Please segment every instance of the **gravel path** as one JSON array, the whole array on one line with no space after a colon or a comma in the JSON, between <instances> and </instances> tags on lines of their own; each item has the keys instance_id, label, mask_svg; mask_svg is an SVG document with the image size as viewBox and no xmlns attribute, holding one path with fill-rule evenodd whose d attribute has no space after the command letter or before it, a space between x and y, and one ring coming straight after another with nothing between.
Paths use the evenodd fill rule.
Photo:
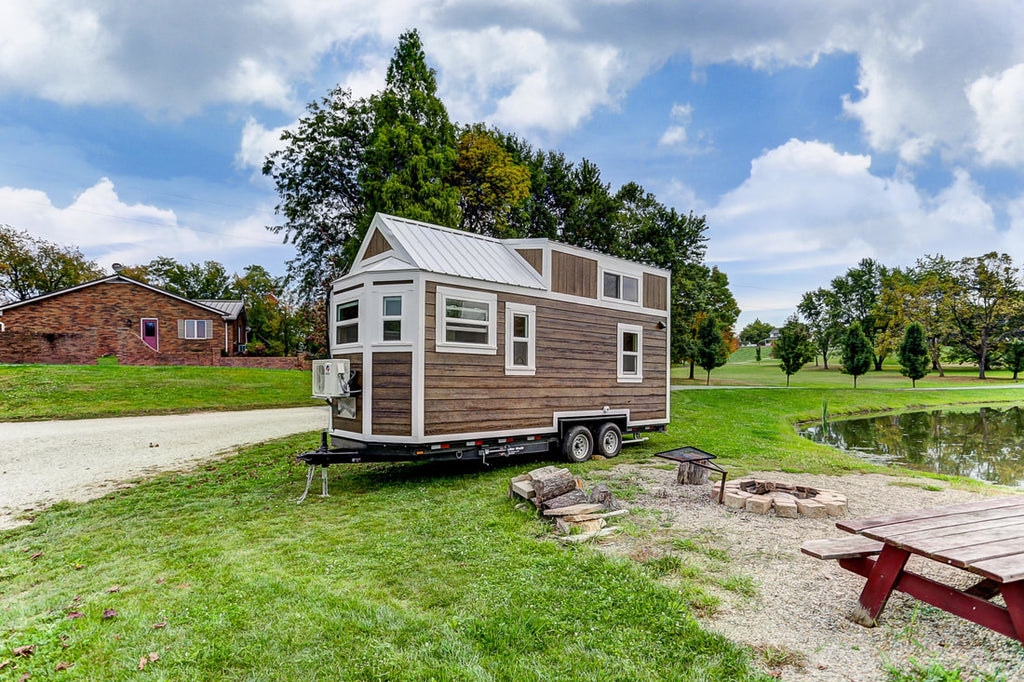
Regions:
<instances>
[{"instance_id":1,"label":"gravel path","mask_svg":"<svg viewBox=\"0 0 1024 682\"><path fill-rule=\"evenodd\" d=\"M639 491L628 504L636 512L631 517L646 530L633 537L623 534L601 548L608 552L643 560L669 552L699 566L704 558L694 551L680 551L678 541L689 539L693 545L725 549L730 559L724 563L702 562L710 591L722 600L716 612L698 617L703 626L761 651L762 663L777 662L794 653L787 665L764 665L767 670L787 681L886 680L885 665L908 671L912 660L926 665L936 661L950 669L963 668L965 681L998 670L1006 680L1024 680L1024 649L1019 643L897 593L891 597L876 628L863 628L848 619L865 580L840 568L836 562L817 560L798 551L805 540L847 535L834 527L835 519L786 518L735 511L712 502L710 486L680 486L675 483L675 471L648 465L619 465L608 474L623 489ZM983 494L949 488L946 482L871 474L836 476L754 472L750 477L835 489L849 496L849 518L983 499ZM968 573L914 557L910 565L915 570L965 587L973 582ZM714 581L731 576L744 576L753 581L757 593L752 597L713 586ZM936 492L923 486L942 487Z\"/></svg>"},{"instance_id":2,"label":"gravel path","mask_svg":"<svg viewBox=\"0 0 1024 682\"><path fill-rule=\"evenodd\" d=\"M120 483L166 470L187 467L228 452L239 446L302 432L322 429L327 423L329 409L325 406L234 412L215 412L175 415L36 422L0 422L0 529L26 523L19 516L62 500L83 501L103 496ZM310 448L318 444L311 439Z\"/></svg>"}]
</instances>

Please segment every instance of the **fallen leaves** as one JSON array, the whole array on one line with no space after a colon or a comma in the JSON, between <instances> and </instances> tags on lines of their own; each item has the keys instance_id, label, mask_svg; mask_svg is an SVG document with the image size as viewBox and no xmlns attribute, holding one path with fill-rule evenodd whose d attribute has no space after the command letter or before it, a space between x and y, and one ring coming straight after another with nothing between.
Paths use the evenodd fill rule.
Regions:
<instances>
[{"instance_id":1,"label":"fallen leaves","mask_svg":"<svg viewBox=\"0 0 1024 682\"><path fill-rule=\"evenodd\" d=\"M59 671L66 670L75 664L71 662L60 661L55 667L55 671Z\"/></svg>"},{"instance_id":2,"label":"fallen leaves","mask_svg":"<svg viewBox=\"0 0 1024 682\"><path fill-rule=\"evenodd\" d=\"M103 610L103 618L108 619L113 618L119 615L115 609L110 608Z\"/></svg>"},{"instance_id":3,"label":"fallen leaves","mask_svg":"<svg viewBox=\"0 0 1024 682\"><path fill-rule=\"evenodd\" d=\"M67 614L66 619L75 619L84 617L84 613L76 611L72 611Z\"/></svg>"},{"instance_id":4,"label":"fallen leaves","mask_svg":"<svg viewBox=\"0 0 1024 682\"><path fill-rule=\"evenodd\" d=\"M1 670L11 664L13 662L9 659L5 659L1 661L0 662L0 670Z\"/></svg>"},{"instance_id":5,"label":"fallen leaves","mask_svg":"<svg viewBox=\"0 0 1024 682\"><path fill-rule=\"evenodd\" d=\"M116 593L120 591L121 587L119 585L110 586L107 590L108 593Z\"/></svg>"},{"instance_id":6,"label":"fallen leaves","mask_svg":"<svg viewBox=\"0 0 1024 682\"><path fill-rule=\"evenodd\" d=\"M35 648L35 644L26 645L12 649L15 656L27 657L33 655Z\"/></svg>"},{"instance_id":7,"label":"fallen leaves","mask_svg":"<svg viewBox=\"0 0 1024 682\"><path fill-rule=\"evenodd\" d=\"M158 653L154 652L150 652L147 657L147 655L140 657L137 670L144 670L147 664L155 662L160 659Z\"/></svg>"},{"instance_id":8,"label":"fallen leaves","mask_svg":"<svg viewBox=\"0 0 1024 682\"><path fill-rule=\"evenodd\" d=\"M153 624L152 627L154 629L161 629L167 626L167 622L165 621Z\"/></svg>"},{"instance_id":9,"label":"fallen leaves","mask_svg":"<svg viewBox=\"0 0 1024 682\"><path fill-rule=\"evenodd\" d=\"M39 558L43 556L43 552L37 552L30 555L30 560L34 560Z\"/></svg>"}]
</instances>

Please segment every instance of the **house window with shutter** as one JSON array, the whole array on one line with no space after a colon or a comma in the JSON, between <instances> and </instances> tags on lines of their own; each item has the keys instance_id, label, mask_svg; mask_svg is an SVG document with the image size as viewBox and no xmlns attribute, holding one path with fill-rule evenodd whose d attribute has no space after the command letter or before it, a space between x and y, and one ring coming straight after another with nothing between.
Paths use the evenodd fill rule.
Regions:
<instances>
[{"instance_id":1,"label":"house window with shutter","mask_svg":"<svg viewBox=\"0 0 1024 682\"><path fill-rule=\"evenodd\" d=\"M178 320L178 337L185 339L213 339L213 334L214 325L212 320Z\"/></svg>"}]
</instances>

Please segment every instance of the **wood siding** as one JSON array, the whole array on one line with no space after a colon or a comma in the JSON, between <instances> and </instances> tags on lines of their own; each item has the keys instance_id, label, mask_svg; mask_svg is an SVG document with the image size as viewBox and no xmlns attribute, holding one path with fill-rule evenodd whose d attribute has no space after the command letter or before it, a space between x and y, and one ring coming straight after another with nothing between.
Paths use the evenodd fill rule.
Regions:
<instances>
[{"instance_id":1,"label":"wood siding","mask_svg":"<svg viewBox=\"0 0 1024 682\"><path fill-rule=\"evenodd\" d=\"M540 274L543 275L543 249L516 249L516 252L532 267Z\"/></svg>"},{"instance_id":2,"label":"wood siding","mask_svg":"<svg viewBox=\"0 0 1024 682\"><path fill-rule=\"evenodd\" d=\"M393 249L392 247L379 230L375 229L363 257L364 260Z\"/></svg>"},{"instance_id":3,"label":"wood siding","mask_svg":"<svg viewBox=\"0 0 1024 682\"><path fill-rule=\"evenodd\" d=\"M553 292L596 299L598 295L598 264L596 260L582 257L558 251L552 249L552 259L551 287Z\"/></svg>"},{"instance_id":4,"label":"wood siding","mask_svg":"<svg viewBox=\"0 0 1024 682\"><path fill-rule=\"evenodd\" d=\"M376 435L411 436L412 398L412 352L375 352L373 356L372 381L372 432Z\"/></svg>"},{"instance_id":5,"label":"wood siding","mask_svg":"<svg viewBox=\"0 0 1024 682\"><path fill-rule=\"evenodd\" d=\"M665 277L644 273L643 285L644 293L644 306L648 308L663 310L668 310L666 289L667 281Z\"/></svg>"},{"instance_id":6,"label":"wood siding","mask_svg":"<svg viewBox=\"0 0 1024 682\"><path fill-rule=\"evenodd\" d=\"M665 317L602 309L594 306L499 293L497 308L497 352L494 356L435 352L435 283L427 283L425 325L425 435L551 427L555 411L599 410L606 406L613 410L630 409L632 421L664 419L666 415L666 356L667 330L657 330L657 322ZM505 305L508 301L536 306L536 376L506 376L504 372ZM617 383L617 326L620 322L643 326L643 383Z\"/></svg>"},{"instance_id":7,"label":"wood siding","mask_svg":"<svg viewBox=\"0 0 1024 682\"><path fill-rule=\"evenodd\" d=\"M338 430L343 430L356 433L362 433L362 421L363 415L362 394L358 393L354 395L356 402L356 414L354 419L341 418L336 413L332 414L332 428ZM338 359L348 359L350 363L350 369L358 372L357 377L356 386L363 389L363 380L362 353L351 353L334 356Z\"/></svg>"}]
</instances>

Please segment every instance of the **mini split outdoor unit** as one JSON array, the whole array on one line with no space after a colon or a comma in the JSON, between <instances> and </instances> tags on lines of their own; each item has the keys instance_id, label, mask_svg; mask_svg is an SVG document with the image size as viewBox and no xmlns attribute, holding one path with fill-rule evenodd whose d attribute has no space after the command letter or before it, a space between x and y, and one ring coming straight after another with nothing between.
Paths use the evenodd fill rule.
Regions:
<instances>
[{"instance_id":1,"label":"mini split outdoor unit","mask_svg":"<svg viewBox=\"0 0 1024 682\"><path fill-rule=\"evenodd\" d=\"M314 360L312 364L312 393L314 398L332 398L348 396L350 392L349 384L350 366L349 359L327 359L325 360Z\"/></svg>"}]
</instances>

